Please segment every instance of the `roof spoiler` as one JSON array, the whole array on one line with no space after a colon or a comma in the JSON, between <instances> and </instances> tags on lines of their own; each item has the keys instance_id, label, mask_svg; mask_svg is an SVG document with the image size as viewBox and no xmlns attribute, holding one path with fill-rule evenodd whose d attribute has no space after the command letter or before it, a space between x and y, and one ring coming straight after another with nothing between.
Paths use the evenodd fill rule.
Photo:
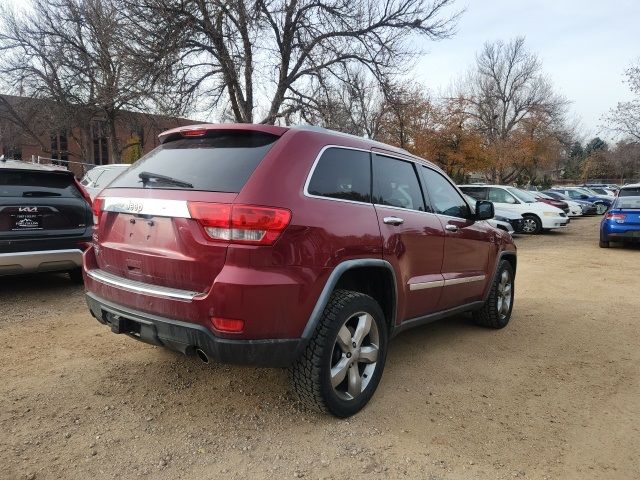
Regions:
<instances>
[{"instance_id":1,"label":"roof spoiler","mask_svg":"<svg viewBox=\"0 0 640 480\"><path fill-rule=\"evenodd\" d=\"M265 133L281 137L289 128L279 126L258 124L234 124L197 124L184 126L165 131L159 134L158 137L161 144L180 138L195 138L205 136L210 132L215 131L240 131Z\"/></svg>"}]
</instances>

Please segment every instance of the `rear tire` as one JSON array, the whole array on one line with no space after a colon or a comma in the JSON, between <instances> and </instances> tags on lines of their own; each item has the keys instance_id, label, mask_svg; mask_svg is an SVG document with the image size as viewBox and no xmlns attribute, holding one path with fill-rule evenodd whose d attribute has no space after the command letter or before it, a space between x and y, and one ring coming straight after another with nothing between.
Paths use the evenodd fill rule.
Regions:
<instances>
[{"instance_id":1,"label":"rear tire","mask_svg":"<svg viewBox=\"0 0 640 480\"><path fill-rule=\"evenodd\" d=\"M523 233L530 234L539 234L542 230L542 224L540 219L536 215L528 214L523 215L524 221L523 219L522 229Z\"/></svg>"},{"instance_id":2,"label":"rear tire","mask_svg":"<svg viewBox=\"0 0 640 480\"><path fill-rule=\"evenodd\" d=\"M511 263L506 260L502 260L499 264L487 299L484 305L480 310L473 312L473 316L475 323L481 326L498 329L503 328L508 324L511 316L515 291L514 284L514 271Z\"/></svg>"},{"instance_id":3,"label":"rear tire","mask_svg":"<svg viewBox=\"0 0 640 480\"><path fill-rule=\"evenodd\" d=\"M308 408L323 412L328 412L337 417L344 418L355 414L365 406L373 395L381 378L386 358L388 335L384 315L378 303L370 296L357 292L346 290L336 290L331 296L313 336L302 355L290 369L294 391L302 403Z\"/></svg>"},{"instance_id":4,"label":"rear tire","mask_svg":"<svg viewBox=\"0 0 640 480\"><path fill-rule=\"evenodd\" d=\"M81 284L83 284L83 277L82 268L76 268L76 269L69 271L68 274L72 283L80 285Z\"/></svg>"}]
</instances>

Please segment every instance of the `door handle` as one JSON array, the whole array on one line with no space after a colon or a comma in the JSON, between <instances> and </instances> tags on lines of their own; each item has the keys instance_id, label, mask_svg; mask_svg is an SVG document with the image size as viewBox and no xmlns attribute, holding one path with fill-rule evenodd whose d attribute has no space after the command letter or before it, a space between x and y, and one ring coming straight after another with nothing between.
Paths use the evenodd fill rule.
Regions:
<instances>
[{"instance_id":1,"label":"door handle","mask_svg":"<svg viewBox=\"0 0 640 480\"><path fill-rule=\"evenodd\" d=\"M455 225L451 224L449 224L445 226L445 228L446 230L452 232L457 232L459 229L459 227Z\"/></svg>"},{"instance_id":2,"label":"door handle","mask_svg":"<svg viewBox=\"0 0 640 480\"><path fill-rule=\"evenodd\" d=\"M388 216L390 217L384 217L382 221L386 224L395 225L400 225L404 223L404 219L398 217L392 216Z\"/></svg>"}]
</instances>

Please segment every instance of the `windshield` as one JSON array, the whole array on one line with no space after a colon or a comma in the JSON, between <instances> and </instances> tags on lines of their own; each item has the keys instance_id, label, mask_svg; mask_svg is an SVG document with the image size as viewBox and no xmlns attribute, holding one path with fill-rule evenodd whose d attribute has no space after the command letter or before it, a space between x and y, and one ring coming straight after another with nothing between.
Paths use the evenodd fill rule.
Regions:
<instances>
[{"instance_id":1,"label":"windshield","mask_svg":"<svg viewBox=\"0 0 640 480\"><path fill-rule=\"evenodd\" d=\"M527 203L534 203L538 200L532 195L520 189L511 187L512 188L508 188L508 191L518 198L519 200L524 202Z\"/></svg>"},{"instance_id":2,"label":"windshield","mask_svg":"<svg viewBox=\"0 0 640 480\"><path fill-rule=\"evenodd\" d=\"M585 187L576 189L578 192L583 193L590 196L596 196L601 195L588 188L583 188Z\"/></svg>"}]
</instances>

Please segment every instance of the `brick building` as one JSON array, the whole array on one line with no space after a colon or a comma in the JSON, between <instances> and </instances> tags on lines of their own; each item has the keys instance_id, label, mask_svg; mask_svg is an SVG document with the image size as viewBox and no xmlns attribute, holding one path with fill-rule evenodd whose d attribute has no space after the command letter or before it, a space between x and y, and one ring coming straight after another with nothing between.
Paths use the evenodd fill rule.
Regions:
<instances>
[{"instance_id":1,"label":"brick building","mask_svg":"<svg viewBox=\"0 0 640 480\"><path fill-rule=\"evenodd\" d=\"M58 110L53 103L45 100L5 95L0 95L0 153L9 158L25 160L42 157L44 162L64 163L79 176L92 165L100 165L114 163L114 154L110 155L109 140L106 134L105 118L75 109L72 115L65 115ZM130 163L158 145L158 134L167 129L200 122L192 120L131 112L123 112L116 123L116 141L113 145L119 145L118 152L121 162Z\"/></svg>"}]
</instances>

